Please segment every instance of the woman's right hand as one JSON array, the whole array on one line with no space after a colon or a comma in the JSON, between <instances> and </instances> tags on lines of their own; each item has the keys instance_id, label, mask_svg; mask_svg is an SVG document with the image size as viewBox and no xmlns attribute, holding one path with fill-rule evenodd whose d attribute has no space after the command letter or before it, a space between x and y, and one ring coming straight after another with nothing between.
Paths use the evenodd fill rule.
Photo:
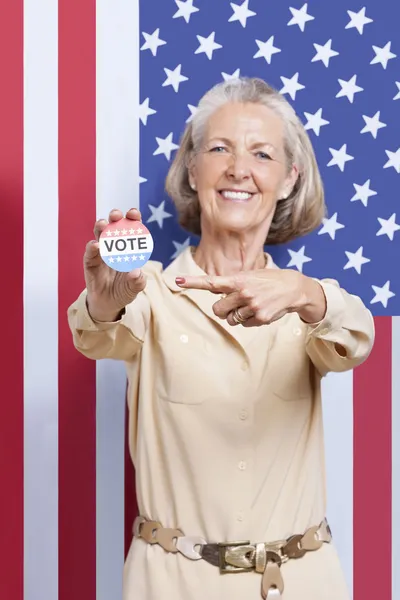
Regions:
<instances>
[{"instance_id":1,"label":"woman's right hand","mask_svg":"<svg viewBox=\"0 0 400 600\"><path fill-rule=\"evenodd\" d=\"M84 256L84 273L87 291L87 304L90 315L96 321L112 321L117 320L122 310L146 287L146 276L139 268L126 273L113 270L105 263L100 255L99 246L99 237L103 230L110 222L119 220L123 218L123 214L119 209L114 209L109 213L109 223L104 219L96 221L94 228L94 233L96 240L88 243ZM135 221L141 221L141 215L138 209L130 209L126 214L126 218Z\"/></svg>"}]
</instances>

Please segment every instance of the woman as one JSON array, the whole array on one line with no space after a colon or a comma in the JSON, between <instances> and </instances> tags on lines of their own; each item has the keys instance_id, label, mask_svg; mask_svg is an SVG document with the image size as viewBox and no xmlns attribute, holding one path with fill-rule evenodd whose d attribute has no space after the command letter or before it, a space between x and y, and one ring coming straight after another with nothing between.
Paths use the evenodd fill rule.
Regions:
<instances>
[{"instance_id":1,"label":"woman","mask_svg":"<svg viewBox=\"0 0 400 600\"><path fill-rule=\"evenodd\" d=\"M349 370L363 362L371 351L374 335L373 319L359 298L341 289L336 281L312 279L294 270L279 269L264 251L265 243L282 243L314 230L325 213L322 185L312 147L301 123L284 97L259 79L242 79L218 84L204 96L193 119L187 127L167 178L167 190L176 204L182 226L201 237L197 248L188 248L164 270L159 262L150 261L143 269L124 274L111 271L100 258L97 240L87 244L84 261L86 288L70 308L68 316L76 348L90 359L112 358L126 361L129 378L129 442L137 478L136 485L140 517L135 521L134 537L124 568L124 600L248 600L260 598L294 600L346 600L349 596L325 515L326 506L320 380L327 372ZM96 240L108 222L102 219L95 224ZM123 214L118 209L110 212L109 221L121 219ZM140 221L140 213L132 208L125 217Z\"/></svg>"}]
</instances>

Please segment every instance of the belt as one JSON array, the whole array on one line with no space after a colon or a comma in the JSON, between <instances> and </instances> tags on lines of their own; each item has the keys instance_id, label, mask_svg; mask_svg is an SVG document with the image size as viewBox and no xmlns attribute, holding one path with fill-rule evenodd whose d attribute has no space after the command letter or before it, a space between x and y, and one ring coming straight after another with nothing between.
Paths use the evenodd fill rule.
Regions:
<instances>
[{"instance_id":1,"label":"belt","mask_svg":"<svg viewBox=\"0 0 400 600\"><path fill-rule=\"evenodd\" d=\"M284 590L284 584L280 568L282 564L291 559L297 559L302 557L308 552L317 550L325 543L329 543L332 538L331 530L325 518L319 525L311 527L301 534L295 534L286 539L265 543L250 543L250 541L242 541L215 543L208 543L204 538L197 536L185 536L181 530L177 529L165 528L157 521L151 521L139 515L135 520L133 529L134 537L142 539L150 544L159 544L166 552L180 553L187 558L193 560L198 560L202 559L219 568L221 574L247 572L253 571L262 574L261 594L263 599L281 598Z\"/></svg>"}]
</instances>

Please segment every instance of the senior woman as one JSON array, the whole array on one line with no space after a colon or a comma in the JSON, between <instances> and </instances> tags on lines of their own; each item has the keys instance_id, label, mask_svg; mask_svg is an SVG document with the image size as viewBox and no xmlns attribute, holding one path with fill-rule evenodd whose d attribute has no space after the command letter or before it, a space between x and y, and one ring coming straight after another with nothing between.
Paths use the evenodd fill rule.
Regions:
<instances>
[{"instance_id":1,"label":"senior woman","mask_svg":"<svg viewBox=\"0 0 400 600\"><path fill-rule=\"evenodd\" d=\"M203 96L192 122L188 124L167 177L167 191L176 204L182 226L200 236L199 246L187 249L164 270L160 262L149 261L143 269L124 274L110 270L100 258L98 241L88 242L84 257L85 289L69 309L68 316L76 349L91 359L113 358L125 361L129 379L129 445L136 472L136 487L140 516L135 520L133 541L124 566L124 600L250 600L260 598L294 600L344 600L350 598L326 518L324 449L320 381L330 371L348 371L363 362L371 351L374 337L373 317L360 300L329 279L315 280L297 271L277 268L263 245L286 242L311 231L320 224L325 211L322 185L312 147L302 124L285 98L260 79L242 79L220 83ZM102 219L95 224L96 241L108 222ZM125 217L140 221L140 213L132 208ZM123 213L113 209L108 220L122 219Z\"/></svg>"}]
</instances>

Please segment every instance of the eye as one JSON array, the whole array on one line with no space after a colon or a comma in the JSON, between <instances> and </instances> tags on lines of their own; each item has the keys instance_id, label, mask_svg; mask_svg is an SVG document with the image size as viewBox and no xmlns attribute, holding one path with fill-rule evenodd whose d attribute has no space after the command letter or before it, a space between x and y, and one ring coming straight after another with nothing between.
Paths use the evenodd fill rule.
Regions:
<instances>
[{"instance_id":1,"label":"eye","mask_svg":"<svg viewBox=\"0 0 400 600\"><path fill-rule=\"evenodd\" d=\"M260 151L256 153L256 155L257 157L263 160L272 160L271 156L268 154L262 151Z\"/></svg>"},{"instance_id":2,"label":"eye","mask_svg":"<svg viewBox=\"0 0 400 600\"><path fill-rule=\"evenodd\" d=\"M219 153L220 153L226 150L227 149L223 146L217 146L210 149L210 152Z\"/></svg>"}]
</instances>

